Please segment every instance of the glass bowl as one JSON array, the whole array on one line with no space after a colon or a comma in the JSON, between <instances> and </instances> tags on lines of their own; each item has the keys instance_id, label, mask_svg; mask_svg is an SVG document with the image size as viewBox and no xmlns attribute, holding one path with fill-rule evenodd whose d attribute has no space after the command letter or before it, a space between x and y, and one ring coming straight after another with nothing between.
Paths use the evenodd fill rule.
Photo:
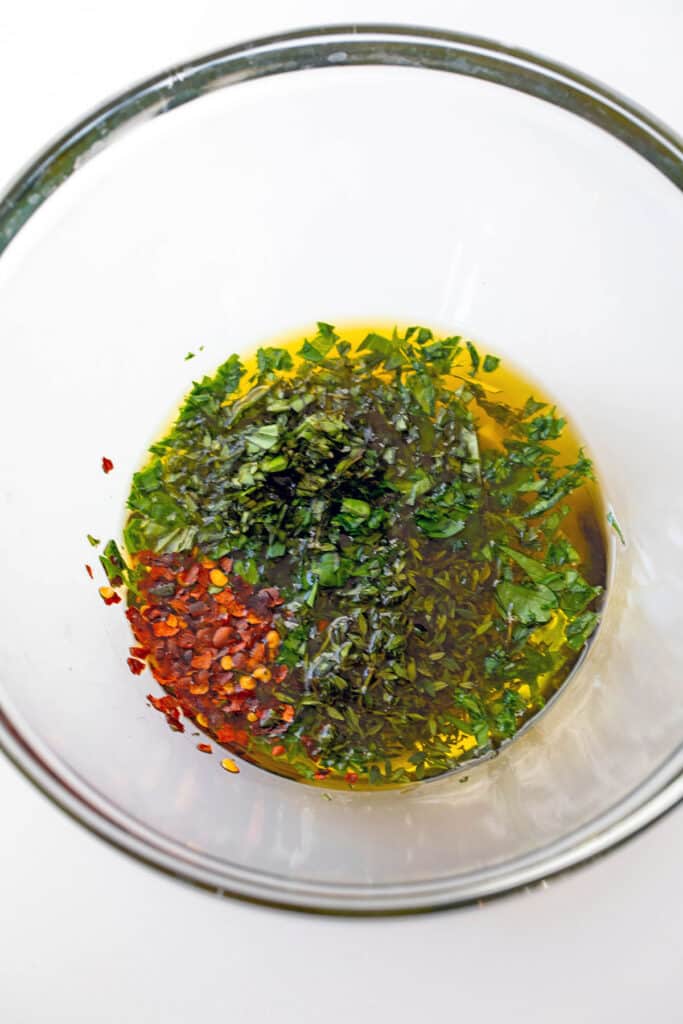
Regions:
<instances>
[{"instance_id":1,"label":"glass bowl","mask_svg":"<svg viewBox=\"0 0 683 1024\"><path fill-rule=\"evenodd\" d=\"M424 909L478 899L521 886L605 851L673 806L682 794L683 492L680 475L680 356L683 152L673 133L602 86L535 56L477 39L425 29L349 26L306 30L242 45L172 69L112 100L55 142L22 174L0 205L0 317L5 383L2 405L1 696L0 740L10 757L44 792L94 832L154 866L216 890L292 907L354 913ZM586 437L627 544L613 543L612 573L603 625L582 666L543 717L497 756L463 774L384 793L324 792L245 766L235 778L195 750L196 738L172 733L144 700L153 680L132 678L125 664L129 629L119 610L104 607L83 567L94 558L85 534L118 535L130 475L194 377L280 333L310 327L315 319L412 322L468 335L534 374ZM102 475L101 456L112 457L116 471Z\"/></svg>"}]
</instances>

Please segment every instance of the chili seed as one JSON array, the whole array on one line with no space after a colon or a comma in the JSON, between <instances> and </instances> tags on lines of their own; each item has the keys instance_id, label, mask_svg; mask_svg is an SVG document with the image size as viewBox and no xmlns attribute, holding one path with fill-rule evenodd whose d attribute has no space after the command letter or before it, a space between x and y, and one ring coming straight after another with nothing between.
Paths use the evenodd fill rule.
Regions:
<instances>
[{"instance_id":1,"label":"chili seed","mask_svg":"<svg viewBox=\"0 0 683 1024\"><path fill-rule=\"evenodd\" d=\"M219 569L212 569L209 574L210 581L214 586L221 587L225 587L228 581L227 576Z\"/></svg>"}]
</instances>

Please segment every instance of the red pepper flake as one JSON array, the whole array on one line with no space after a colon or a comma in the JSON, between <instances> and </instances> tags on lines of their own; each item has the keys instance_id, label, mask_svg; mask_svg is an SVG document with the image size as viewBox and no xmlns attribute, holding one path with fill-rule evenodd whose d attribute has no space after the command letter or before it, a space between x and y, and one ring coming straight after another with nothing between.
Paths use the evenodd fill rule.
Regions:
<instances>
[{"instance_id":1,"label":"red pepper flake","mask_svg":"<svg viewBox=\"0 0 683 1024\"><path fill-rule=\"evenodd\" d=\"M274 744L274 757L286 753L280 738L295 718L295 708L274 695L289 673L287 666L276 663L281 639L274 623L274 609L283 603L277 588L257 590L242 578L231 575L232 561L223 557L217 563L190 552L156 553L144 551L137 554L138 568L145 570L138 581L136 602L125 611L137 643L129 652L136 665L149 657L149 667L156 680L169 691L164 698L149 698L151 705L165 715L171 728L182 730L181 713L200 724L217 743L237 752L248 749L251 737L260 737Z\"/></svg>"},{"instance_id":2,"label":"red pepper flake","mask_svg":"<svg viewBox=\"0 0 683 1024\"><path fill-rule=\"evenodd\" d=\"M232 725L223 725L216 732L216 739L221 744L233 742L235 738L235 727Z\"/></svg>"},{"instance_id":3,"label":"red pepper flake","mask_svg":"<svg viewBox=\"0 0 683 1024\"><path fill-rule=\"evenodd\" d=\"M190 684L189 691L192 695L203 695L209 692L209 684L208 680L198 680L198 681Z\"/></svg>"},{"instance_id":4,"label":"red pepper flake","mask_svg":"<svg viewBox=\"0 0 683 1024\"><path fill-rule=\"evenodd\" d=\"M209 669L213 660L211 652L204 652L204 653L197 655L191 659L191 667L199 669Z\"/></svg>"},{"instance_id":5,"label":"red pepper flake","mask_svg":"<svg viewBox=\"0 0 683 1024\"><path fill-rule=\"evenodd\" d=\"M170 637L174 636L179 632L179 628L168 623L168 621L159 620L153 623L153 632L156 637Z\"/></svg>"},{"instance_id":6,"label":"red pepper flake","mask_svg":"<svg viewBox=\"0 0 683 1024\"><path fill-rule=\"evenodd\" d=\"M210 744L204 743L197 744L197 748L200 752L211 754L212 752L212 748Z\"/></svg>"},{"instance_id":7,"label":"red pepper flake","mask_svg":"<svg viewBox=\"0 0 683 1024\"><path fill-rule=\"evenodd\" d=\"M106 457L102 457L102 464L101 462L103 472L106 474L110 473L114 469L114 464L112 460Z\"/></svg>"},{"instance_id":8,"label":"red pepper flake","mask_svg":"<svg viewBox=\"0 0 683 1024\"><path fill-rule=\"evenodd\" d=\"M170 694L159 698L155 697L151 694L147 694L147 699L153 706L157 710L165 714L170 714L179 719L180 709L176 700Z\"/></svg>"},{"instance_id":9,"label":"red pepper flake","mask_svg":"<svg viewBox=\"0 0 683 1024\"><path fill-rule=\"evenodd\" d=\"M85 564L85 568L87 573L91 580L95 578L94 577L92 568L89 564Z\"/></svg>"},{"instance_id":10,"label":"red pepper flake","mask_svg":"<svg viewBox=\"0 0 683 1024\"><path fill-rule=\"evenodd\" d=\"M147 699L155 709L165 715L168 725L176 731L184 732L184 725L179 721L180 717L181 709L177 702L172 696L168 695L161 698L156 698L152 694L148 694Z\"/></svg>"},{"instance_id":11,"label":"red pepper flake","mask_svg":"<svg viewBox=\"0 0 683 1024\"><path fill-rule=\"evenodd\" d=\"M350 785L357 783L359 777L357 773L350 770L346 772L344 777L346 782Z\"/></svg>"},{"instance_id":12,"label":"red pepper flake","mask_svg":"<svg viewBox=\"0 0 683 1024\"><path fill-rule=\"evenodd\" d=\"M140 675L144 670L146 666L145 662L137 660L138 659L130 657L127 659L127 663L130 670L134 675Z\"/></svg>"},{"instance_id":13,"label":"red pepper flake","mask_svg":"<svg viewBox=\"0 0 683 1024\"><path fill-rule=\"evenodd\" d=\"M212 644L216 649L220 649L226 646L230 640L233 630L227 626L220 626L214 633L212 639Z\"/></svg>"}]
</instances>

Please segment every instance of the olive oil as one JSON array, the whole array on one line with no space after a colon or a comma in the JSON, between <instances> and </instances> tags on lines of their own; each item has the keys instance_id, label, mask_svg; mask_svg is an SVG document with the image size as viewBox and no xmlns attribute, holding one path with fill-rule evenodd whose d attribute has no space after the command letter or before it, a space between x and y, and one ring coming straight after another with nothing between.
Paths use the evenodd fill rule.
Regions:
<instances>
[{"instance_id":1,"label":"olive oil","mask_svg":"<svg viewBox=\"0 0 683 1024\"><path fill-rule=\"evenodd\" d=\"M236 674L230 708L216 689L213 738L227 734L215 722L230 719L240 739L225 745L268 770L317 785L374 788L431 778L496 750L536 714L567 679L596 628L606 580L605 509L578 437L540 390L515 369L457 336L439 338L425 328L319 325L314 336L280 339L243 363L233 357L193 387L172 430L151 448L151 458L133 480L124 542L134 563L138 552L194 553L217 564L227 558L234 576L278 595L279 681Z\"/></svg>"},{"instance_id":2,"label":"olive oil","mask_svg":"<svg viewBox=\"0 0 683 1024\"><path fill-rule=\"evenodd\" d=\"M588 479L582 487L569 494L566 502L569 511L563 523L563 530L580 555L591 584L605 586L607 575L607 507L598 482ZM491 397L514 408L522 408L530 395L552 409L556 404L554 398L530 375L507 359L501 359L495 370L488 374L478 374ZM397 329L396 321L374 321L370 324L357 321L344 321L334 326L336 331L356 349L371 330L389 336ZM578 450L588 445L573 422L568 420L559 437L551 442L558 454L558 462L573 460ZM500 446L505 431L481 409L477 415L481 425L479 433L483 446ZM269 345L280 347L290 354L295 365L298 361L297 351L301 348L302 331L283 333L268 341ZM243 378L242 392L248 390L250 380L258 373L257 355L255 350L242 357L246 372ZM450 382L455 389L463 383L462 377L453 376ZM466 374L469 367L466 358L461 368ZM398 329L404 331L411 325L399 324Z\"/></svg>"}]
</instances>

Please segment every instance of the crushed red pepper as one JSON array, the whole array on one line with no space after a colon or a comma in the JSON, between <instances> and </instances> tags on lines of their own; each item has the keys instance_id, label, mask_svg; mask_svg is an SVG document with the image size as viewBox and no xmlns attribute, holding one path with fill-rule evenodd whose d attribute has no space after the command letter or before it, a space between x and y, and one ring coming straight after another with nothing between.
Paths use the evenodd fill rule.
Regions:
<instances>
[{"instance_id":1,"label":"crushed red pepper","mask_svg":"<svg viewBox=\"0 0 683 1024\"><path fill-rule=\"evenodd\" d=\"M274 626L275 611L283 602L276 587L257 590L239 576L232 575L232 559L225 557L216 562L186 553L157 554L147 551L138 553L137 564L147 569L139 582L135 600L126 613L139 646L131 647L130 670L138 675L143 658L148 658L152 673L168 694L158 699L148 694L149 703L166 716L169 726L182 732L181 712L210 734L217 743L246 753L251 735L271 743L272 756L280 756L286 748L276 740L287 730L295 709L274 695L288 673L287 667L276 663L280 638ZM210 745L199 744L200 751Z\"/></svg>"},{"instance_id":2,"label":"crushed red pepper","mask_svg":"<svg viewBox=\"0 0 683 1024\"><path fill-rule=\"evenodd\" d=\"M94 576L92 568L89 564L85 564L85 568L91 580L94 579Z\"/></svg>"},{"instance_id":3,"label":"crushed red pepper","mask_svg":"<svg viewBox=\"0 0 683 1024\"><path fill-rule=\"evenodd\" d=\"M181 707L172 695L167 695L160 698L155 698L152 694L148 694L147 699L155 709L164 714L170 727L176 731L184 732L184 725L180 721Z\"/></svg>"},{"instance_id":4,"label":"crushed red pepper","mask_svg":"<svg viewBox=\"0 0 683 1024\"><path fill-rule=\"evenodd\" d=\"M109 473L114 469L114 464L112 460L106 457L102 457L102 469L105 474Z\"/></svg>"}]
</instances>

